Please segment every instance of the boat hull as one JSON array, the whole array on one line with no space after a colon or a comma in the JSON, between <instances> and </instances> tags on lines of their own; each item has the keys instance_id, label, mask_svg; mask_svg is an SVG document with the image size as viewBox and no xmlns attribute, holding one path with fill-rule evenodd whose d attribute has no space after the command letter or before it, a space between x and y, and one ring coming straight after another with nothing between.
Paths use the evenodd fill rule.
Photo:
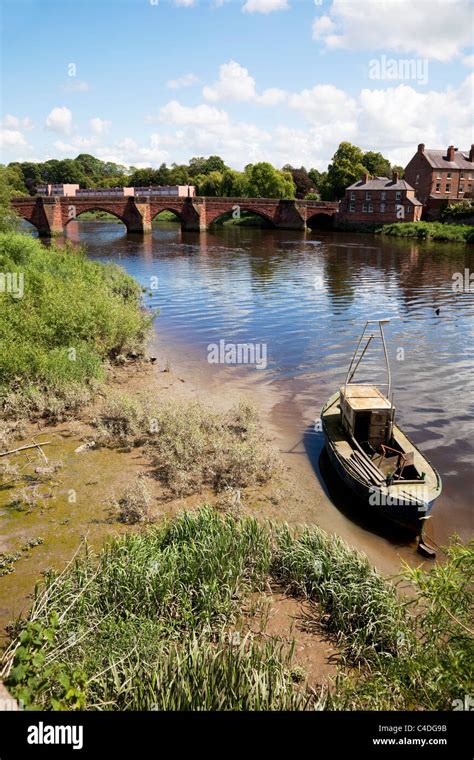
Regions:
<instances>
[{"instance_id":1,"label":"boat hull","mask_svg":"<svg viewBox=\"0 0 474 760\"><path fill-rule=\"evenodd\" d=\"M408 531L418 536L422 533L424 525L431 514L434 503L441 490L441 484L438 474L425 458L426 466L431 468L435 474L439 483L439 488L434 490L424 487L423 481L420 481L420 488L415 499L407 494L398 494L396 489L385 484L378 486L361 479L360 475L352 470L349 462L338 454L337 445L330 433L330 426L325 423L325 410L337 401L338 393L329 399L322 412L322 425L326 449L332 466L343 483L357 498L368 515L380 518L402 527Z\"/></svg>"}]
</instances>

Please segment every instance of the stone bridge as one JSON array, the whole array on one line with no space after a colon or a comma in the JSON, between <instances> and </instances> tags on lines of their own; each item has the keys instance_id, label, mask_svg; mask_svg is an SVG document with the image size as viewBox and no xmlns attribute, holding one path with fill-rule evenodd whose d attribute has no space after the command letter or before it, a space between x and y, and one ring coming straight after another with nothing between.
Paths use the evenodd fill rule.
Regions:
<instances>
[{"instance_id":1,"label":"stone bridge","mask_svg":"<svg viewBox=\"0 0 474 760\"><path fill-rule=\"evenodd\" d=\"M117 217L125 224L128 233L150 233L152 221L161 211L172 211L179 218L183 230L205 230L221 217L230 216L238 217L241 212L251 212L260 216L277 229L301 230L307 227L320 226L331 227L340 204L336 202L250 198L151 196L110 197L104 194L95 197L44 197L40 196L20 197L12 199L11 204L18 214L36 227L40 236L48 237L63 234L68 223L88 211L104 211Z\"/></svg>"}]
</instances>

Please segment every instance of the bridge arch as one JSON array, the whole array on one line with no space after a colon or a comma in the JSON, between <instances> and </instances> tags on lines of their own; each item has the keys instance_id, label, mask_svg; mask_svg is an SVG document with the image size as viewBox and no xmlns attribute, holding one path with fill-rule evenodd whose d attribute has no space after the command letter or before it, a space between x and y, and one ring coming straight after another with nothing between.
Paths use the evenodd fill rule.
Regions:
<instances>
[{"instance_id":1,"label":"bridge arch","mask_svg":"<svg viewBox=\"0 0 474 760\"><path fill-rule=\"evenodd\" d=\"M308 211L308 216L306 222L307 227L311 229L332 229L334 226L334 214L321 211L317 211L310 215L309 210Z\"/></svg>"},{"instance_id":2,"label":"bridge arch","mask_svg":"<svg viewBox=\"0 0 474 760\"><path fill-rule=\"evenodd\" d=\"M183 217L182 209L178 209L170 205L168 206L164 206L161 208L156 209L152 209L150 216L150 221L152 222L158 218L163 212L167 212L171 213L175 216L177 220L181 222Z\"/></svg>"},{"instance_id":3,"label":"bridge arch","mask_svg":"<svg viewBox=\"0 0 474 760\"><path fill-rule=\"evenodd\" d=\"M237 204L234 202L229 205L227 209L220 209L213 213L208 210L206 211L207 223L210 227L211 226L221 223L227 219L238 218L238 217L233 216L237 205L240 213L244 212L254 217L258 217L264 221L269 227L274 228L276 227L273 217L268 213L260 209L252 207L252 204Z\"/></svg>"},{"instance_id":4,"label":"bridge arch","mask_svg":"<svg viewBox=\"0 0 474 760\"><path fill-rule=\"evenodd\" d=\"M100 211L111 215L119 219L125 226L128 232L128 226L127 222L122 215L115 211L110 208L103 206L99 203L83 208L77 209L75 215L70 217L68 213L64 219L63 223L64 229L72 221L76 221L80 216L86 213L93 211Z\"/></svg>"}]
</instances>

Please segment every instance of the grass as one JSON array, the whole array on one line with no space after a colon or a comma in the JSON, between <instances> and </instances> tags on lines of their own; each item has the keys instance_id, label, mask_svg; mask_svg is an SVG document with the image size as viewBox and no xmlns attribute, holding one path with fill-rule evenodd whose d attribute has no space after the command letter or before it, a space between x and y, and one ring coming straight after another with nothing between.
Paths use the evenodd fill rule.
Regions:
<instances>
[{"instance_id":1,"label":"grass","mask_svg":"<svg viewBox=\"0 0 474 760\"><path fill-rule=\"evenodd\" d=\"M176 401L156 403L125 396L112 397L96 420L98 431L96 441L104 445L121 446L146 445L154 472L171 497L186 496L200 491L207 486L218 492L226 489L252 486L267 483L278 467L277 458L269 447L264 435L255 409L245 402L240 402L226 412L217 412L196 401Z\"/></svg>"},{"instance_id":2,"label":"grass","mask_svg":"<svg viewBox=\"0 0 474 760\"><path fill-rule=\"evenodd\" d=\"M383 226L380 231L382 234L391 236L424 239L428 239L441 241L464 242L474 242L474 227L467 225L460 225L437 222L421 222L411 222L388 224Z\"/></svg>"},{"instance_id":3,"label":"grass","mask_svg":"<svg viewBox=\"0 0 474 760\"><path fill-rule=\"evenodd\" d=\"M448 551L447 563L427 573L420 569L405 571L418 596L411 604L399 599L393 586L371 569L366 558L317 528L295 531L247 518L222 517L207 507L193 513L184 513L163 525L113 540L96 557L88 550L60 575L49 573L37 591L30 615L12 627L12 640L2 659L2 674L10 691L30 709L197 710L407 709L452 709L453 700L470 693L474 664L468 616L472 614L473 549L454 542ZM252 597L275 584L309 600L311 608L306 624L317 626L336 638L341 654L342 671L330 693L308 689L292 646L247 630Z\"/></svg>"},{"instance_id":4,"label":"grass","mask_svg":"<svg viewBox=\"0 0 474 760\"><path fill-rule=\"evenodd\" d=\"M141 292L137 283L117 266L99 264L91 261L71 247L45 247L38 241L26 235L11 232L0 234L0 272L23 277L23 291L9 292L7 286L0 291L0 392L5 417L25 416L31 413L58 415L65 409L71 409L87 401L91 389L104 377L104 364L132 351L141 352L150 322L140 309Z\"/></svg>"}]
</instances>

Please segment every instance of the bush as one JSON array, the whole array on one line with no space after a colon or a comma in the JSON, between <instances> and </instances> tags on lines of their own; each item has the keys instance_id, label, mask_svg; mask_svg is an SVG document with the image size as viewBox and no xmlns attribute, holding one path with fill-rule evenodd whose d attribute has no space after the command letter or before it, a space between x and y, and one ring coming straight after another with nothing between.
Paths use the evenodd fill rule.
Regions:
<instances>
[{"instance_id":1,"label":"bush","mask_svg":"<svg viewBox=\"0 0 474 760\"><path fill-rule=\"evenodd\" d=\"M227 412L215 412L197 401L187 402L179 401L156 404L121 396L110 400L96 420L98 431L97 441L103 445L116 446L146 444L156 476L167 489L171 496L186 496L200 491L205 487L210 487L218 492L228 488L241 488L266 483L272 476L278 464L277 458L266 442L255 409L242 401Z\"/></svg>"},{"instance_id":2,"label":"bush","mask_svg":"<svg viewBox=\"0 0 474 760\"><path fill-rule=\"evenodd\" d=\"M5 409L18 406L18 395L23 400L27 411L37 411L42 406L41 398L62 401L67 405L78 389L90 387L103 378L104 362L114 360L118 355L142 351L150 320L140 309L141 290L137 283L117 266L94 263L70 246L45 248L39 241L22 234L0 233L0 272L16 276L17 289L5 287L0 292L0 393Z\"/></svg>"},{"instance_id":3,"label":"bush","mask_svg":"<svg viewBox=\"0 0 474 760\"><path fill-rule=\"evenodd\" d=\"M388 224L383 226L380 231L383 234L398 237L412 237L420 239L429 239L442 241L463 242L471 242L474 227L466 225L457 225L438 222L408 222Z\"/></svg>"}]
</instances>

